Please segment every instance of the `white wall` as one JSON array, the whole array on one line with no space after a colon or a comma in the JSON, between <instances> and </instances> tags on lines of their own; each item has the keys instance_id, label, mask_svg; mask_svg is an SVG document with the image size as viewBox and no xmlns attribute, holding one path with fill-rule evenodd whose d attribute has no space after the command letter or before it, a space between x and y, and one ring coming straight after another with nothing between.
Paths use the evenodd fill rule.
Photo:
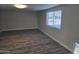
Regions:
<instances>
[{"instance_id":1,"label":"white wall","mask_svg":"<svg viewBox=\"0 0 79 59\"><path fill-rule=\"evenodd\" d=\"M20 11L1 11L0 14L0 26L2 31L13 30L17 30L28 29L37 28L37 19L36 12L28 11L22 11L24 12Z\"/></svg>"},{"instance_id":2,"label":"white wall","mask_svg":"<svg viewBox=\"0 0 79 59\"><path fill-rule=\"evenodd\" d=\"M39 18L39 23L40 21L39 25L39 29L49 36L55 40L68 49L73 52L74 52L74 50L75 42L79 41L79 5L61 5L61 6L54 8L53 8L47 10L41 11L38 13L39 15L38 14ZM46 12L50 11L54 11L59 10L61 9L63 14L62 15L62 26L61 24L62 28L60 30L53 28L49 28L51 27L46 26Z\"/></svg>"}]
</instances>

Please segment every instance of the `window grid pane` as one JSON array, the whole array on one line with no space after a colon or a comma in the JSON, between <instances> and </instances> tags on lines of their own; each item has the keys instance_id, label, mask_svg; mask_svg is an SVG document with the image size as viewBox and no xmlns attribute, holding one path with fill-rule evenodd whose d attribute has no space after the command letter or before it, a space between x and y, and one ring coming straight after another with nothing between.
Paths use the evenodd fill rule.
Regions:
<instances>
[{"instance_id":1,"label":"window grid pane","mask_svg":"<svg viewBox=\"0 0 79 59\"><path fill-rule=\"evenodd\" d=\"M60 28L61 26L61 10L56 11L47 13L47 25L53 27Z\"/></svg>"}]
</instances>

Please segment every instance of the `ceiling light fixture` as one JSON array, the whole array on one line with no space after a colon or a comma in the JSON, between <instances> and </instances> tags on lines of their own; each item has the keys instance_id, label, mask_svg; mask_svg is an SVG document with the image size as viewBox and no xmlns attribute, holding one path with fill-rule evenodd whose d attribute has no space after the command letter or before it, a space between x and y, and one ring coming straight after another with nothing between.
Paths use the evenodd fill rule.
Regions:
<instances>
[{"instance_id":1,"label":"ceiling light fixture","mask_svg":"<svg viewBox=\"0 0 79 59\"><path fill-rule=\"evenodd\" d=\"M28 6L27 5L19 4L17 4L13 5L17 8L24 9L22 8L27 8Z\"/></svg>"}]
</instances>

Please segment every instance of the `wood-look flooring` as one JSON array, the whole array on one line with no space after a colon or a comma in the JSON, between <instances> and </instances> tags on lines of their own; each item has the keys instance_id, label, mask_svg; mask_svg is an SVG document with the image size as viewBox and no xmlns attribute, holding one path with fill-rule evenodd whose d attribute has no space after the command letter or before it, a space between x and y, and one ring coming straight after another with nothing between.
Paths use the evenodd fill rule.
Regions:
<instances>
[{"instance_id":1,"label":"wood-look flooring","mask_svg":"<svg viewBox=\"0 0 79 59\"><path fill-rule=\"evenodd\" d=\"M25 30L13 31L9 31L1 32L0 35L0 53L3 54L71 54L71 52L66 49L52 39L47 36L44 34L39 30L35 29L36 30Z\"/></svg>"}]
</instances>

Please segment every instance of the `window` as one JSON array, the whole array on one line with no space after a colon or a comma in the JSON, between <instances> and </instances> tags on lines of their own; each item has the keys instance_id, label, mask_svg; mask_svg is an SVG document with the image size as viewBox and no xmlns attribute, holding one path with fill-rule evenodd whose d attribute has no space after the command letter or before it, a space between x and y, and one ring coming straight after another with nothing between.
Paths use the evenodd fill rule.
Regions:
<instances>
[{"instance_id":1,"label":"window","mask_svg":"<svg viewBox=\"0 0 79 59\"><path fill-rule=\"evenodd\" d=\"M54 27L60 29L61 27L61 10L56 11L48 12L46 18L47 16L47 21L46 22L47 26Z\"/></svg>"}]
</instances>

